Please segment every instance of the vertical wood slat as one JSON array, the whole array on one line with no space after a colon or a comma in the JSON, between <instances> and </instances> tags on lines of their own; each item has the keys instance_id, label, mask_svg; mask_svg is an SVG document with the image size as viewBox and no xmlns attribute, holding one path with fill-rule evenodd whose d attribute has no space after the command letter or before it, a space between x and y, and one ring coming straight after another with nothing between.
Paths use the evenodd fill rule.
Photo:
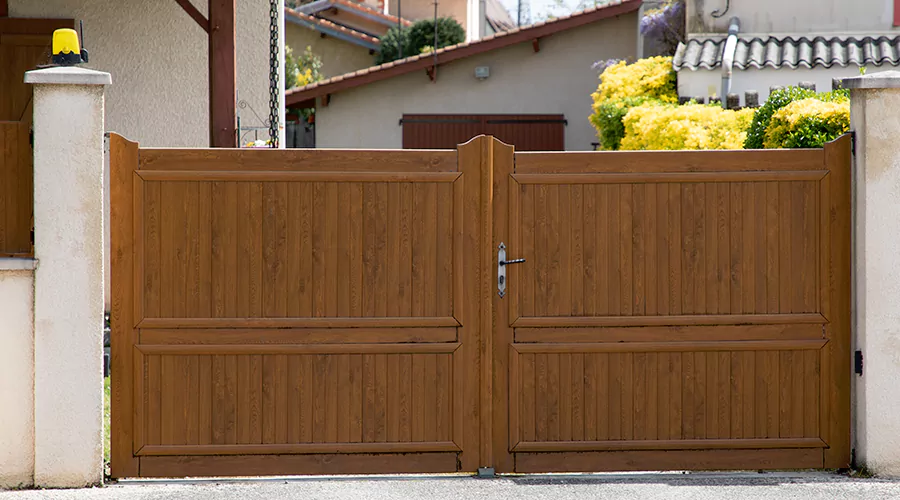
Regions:
<instances>
[{"instance_id":1,"label":"vertical wood slat","mask_svg":"<svg viewBox=\"0 0 900 500\"><path fill-rule=\"evenodd\" d=\"M0 256L32 256L31 236L33 195L33 177L32 153L29 141L30 118L20 122L14 121L0 122Z\"/></svg>"}]
</instances>

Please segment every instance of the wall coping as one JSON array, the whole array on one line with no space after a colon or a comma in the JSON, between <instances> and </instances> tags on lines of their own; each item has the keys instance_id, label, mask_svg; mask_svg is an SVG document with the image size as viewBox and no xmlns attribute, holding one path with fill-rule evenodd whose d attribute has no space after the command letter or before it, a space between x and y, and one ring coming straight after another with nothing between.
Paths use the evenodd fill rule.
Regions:
<instances>
[{"instance_id":1,"label":"wall coping","mask_svg":"<svg viewBox=\"0 0 900 500\"><path fill-rule=\"evenodd\" d=\"M843 88L852 89L885 89L900 88L900 71L887 71L885 72L876 73L855 77L851 77L842 79L842 84Z\"/></svg>"},{"instance_id":2,"label":"wall coping","mask_svg":"<svg viewBox=\"0 0 900 500\"><path fill-rule=\"evenodd\" d=\"M37 259L31 258L17 258L0 258L0 271L10 271L33 270L37 269L38 265Z\"/></svg>"},{"instance_id":3,"label":"wall coping","mask_svg":"<svg viewBox=\"0 0 900 500\"><path fill-rule=\"evenodd\" d=\"M24 83L33 84L57 84L80 85L111 85L111 75L105 72L97 71L84 68L65 66L53 67L29 71L25 73Z\"/></svg>"}]
</instances>

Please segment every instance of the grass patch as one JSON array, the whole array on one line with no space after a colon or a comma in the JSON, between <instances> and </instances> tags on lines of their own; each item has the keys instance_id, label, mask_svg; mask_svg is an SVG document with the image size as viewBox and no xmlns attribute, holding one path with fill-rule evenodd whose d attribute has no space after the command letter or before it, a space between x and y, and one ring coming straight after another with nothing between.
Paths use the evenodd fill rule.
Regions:
<instances>
[{"instance_id":1,"label":"grass patch","mask_svg":"<svg viewBox=\"0 0 900 500\"><path fill-rule=\"evenodd\" d=\"M104 380L104 392L103 415L103 455L105 464L110 463L110 378L106 377Z\"/></svg>"}]
</instances>

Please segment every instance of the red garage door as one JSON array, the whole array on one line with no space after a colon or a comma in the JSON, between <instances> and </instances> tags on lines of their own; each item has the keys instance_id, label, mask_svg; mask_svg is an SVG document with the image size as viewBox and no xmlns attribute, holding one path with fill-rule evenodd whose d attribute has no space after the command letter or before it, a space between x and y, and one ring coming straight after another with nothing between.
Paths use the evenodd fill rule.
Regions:
<instances>
[{"instance_id":1,"label":"red garage door","mask_svg":"<svg viewBox=\"0 0 900 500\"><path fill-rule=\"evenodd\" d=\"M565 149L564 133L566 122L564 115L403 115L403 149L454 149L461 144L480 134L491 135L508 144L514 145L517 151L561 151Z\"/></svg>"}]
</instances>

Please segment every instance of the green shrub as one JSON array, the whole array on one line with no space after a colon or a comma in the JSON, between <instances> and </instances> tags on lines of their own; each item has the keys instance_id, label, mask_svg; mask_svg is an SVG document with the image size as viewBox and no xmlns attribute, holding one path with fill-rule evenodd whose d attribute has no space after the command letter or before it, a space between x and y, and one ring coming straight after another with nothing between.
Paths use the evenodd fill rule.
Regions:
<instances>
[{"instance_id":1,"label":"green shrub","mask_svg":"<svg viewBox=\"0 0 900 500\"><path fill-rule=\"evenodd\" d=\"M607 100L595 105L594 112L589 119L597 131L601 150L613 151L618 150L625 135L625 128L623 120L630 109L648 102L662 102L646 97L628 97L616 99Z\"/></svg>"},{"instance_id":2,"label":"green shrub","mask_svg":"<svg viewBox=\"0 0 900 500\"><path fill-rule=\"evenodd\" d=\"M849 101L845 99L835 99L833 95L822 96L825 100L821 100L817 98L809 98L791 103L778 111L773 115L765 136L764 145L766 149L783 148L821 148L826 143L836 139L849 130L850 122L850 110Z\"/></svg>"},{"instance_id":3,"label":"green shrub","mask_svg":"<svg viewBox=\"0 0 900 500\"><path fill-rule=\"evenodd\" d=\"M813 98L825 102L834 102L849 99L849 90L843 89L818 94L814 91L797 87L789 87L771 93L766 103L757 110L747 134L747 138L744 144L744 149L764 149L765 136L773 115L779 110L794 102L809 98Z\"/></svg>"},{"instance_id":4,"label":"green shrub","mask_svg":"<svg viewBox=\"0 0 900 500\"><path fill-rule=\"evenodd\" d=\"M400 46L402 46L402 58L421 54L424 47L434 46L435 24L433 19L424 19L400 30L396 26L389 29L387 33L381 38L381 47L375 58L375 64L384 64L401 58ZM459 23L452 17L442 17L437 19L437 49L461 43L465 40L465 31Z\"/></svg>"}]
</instances>

